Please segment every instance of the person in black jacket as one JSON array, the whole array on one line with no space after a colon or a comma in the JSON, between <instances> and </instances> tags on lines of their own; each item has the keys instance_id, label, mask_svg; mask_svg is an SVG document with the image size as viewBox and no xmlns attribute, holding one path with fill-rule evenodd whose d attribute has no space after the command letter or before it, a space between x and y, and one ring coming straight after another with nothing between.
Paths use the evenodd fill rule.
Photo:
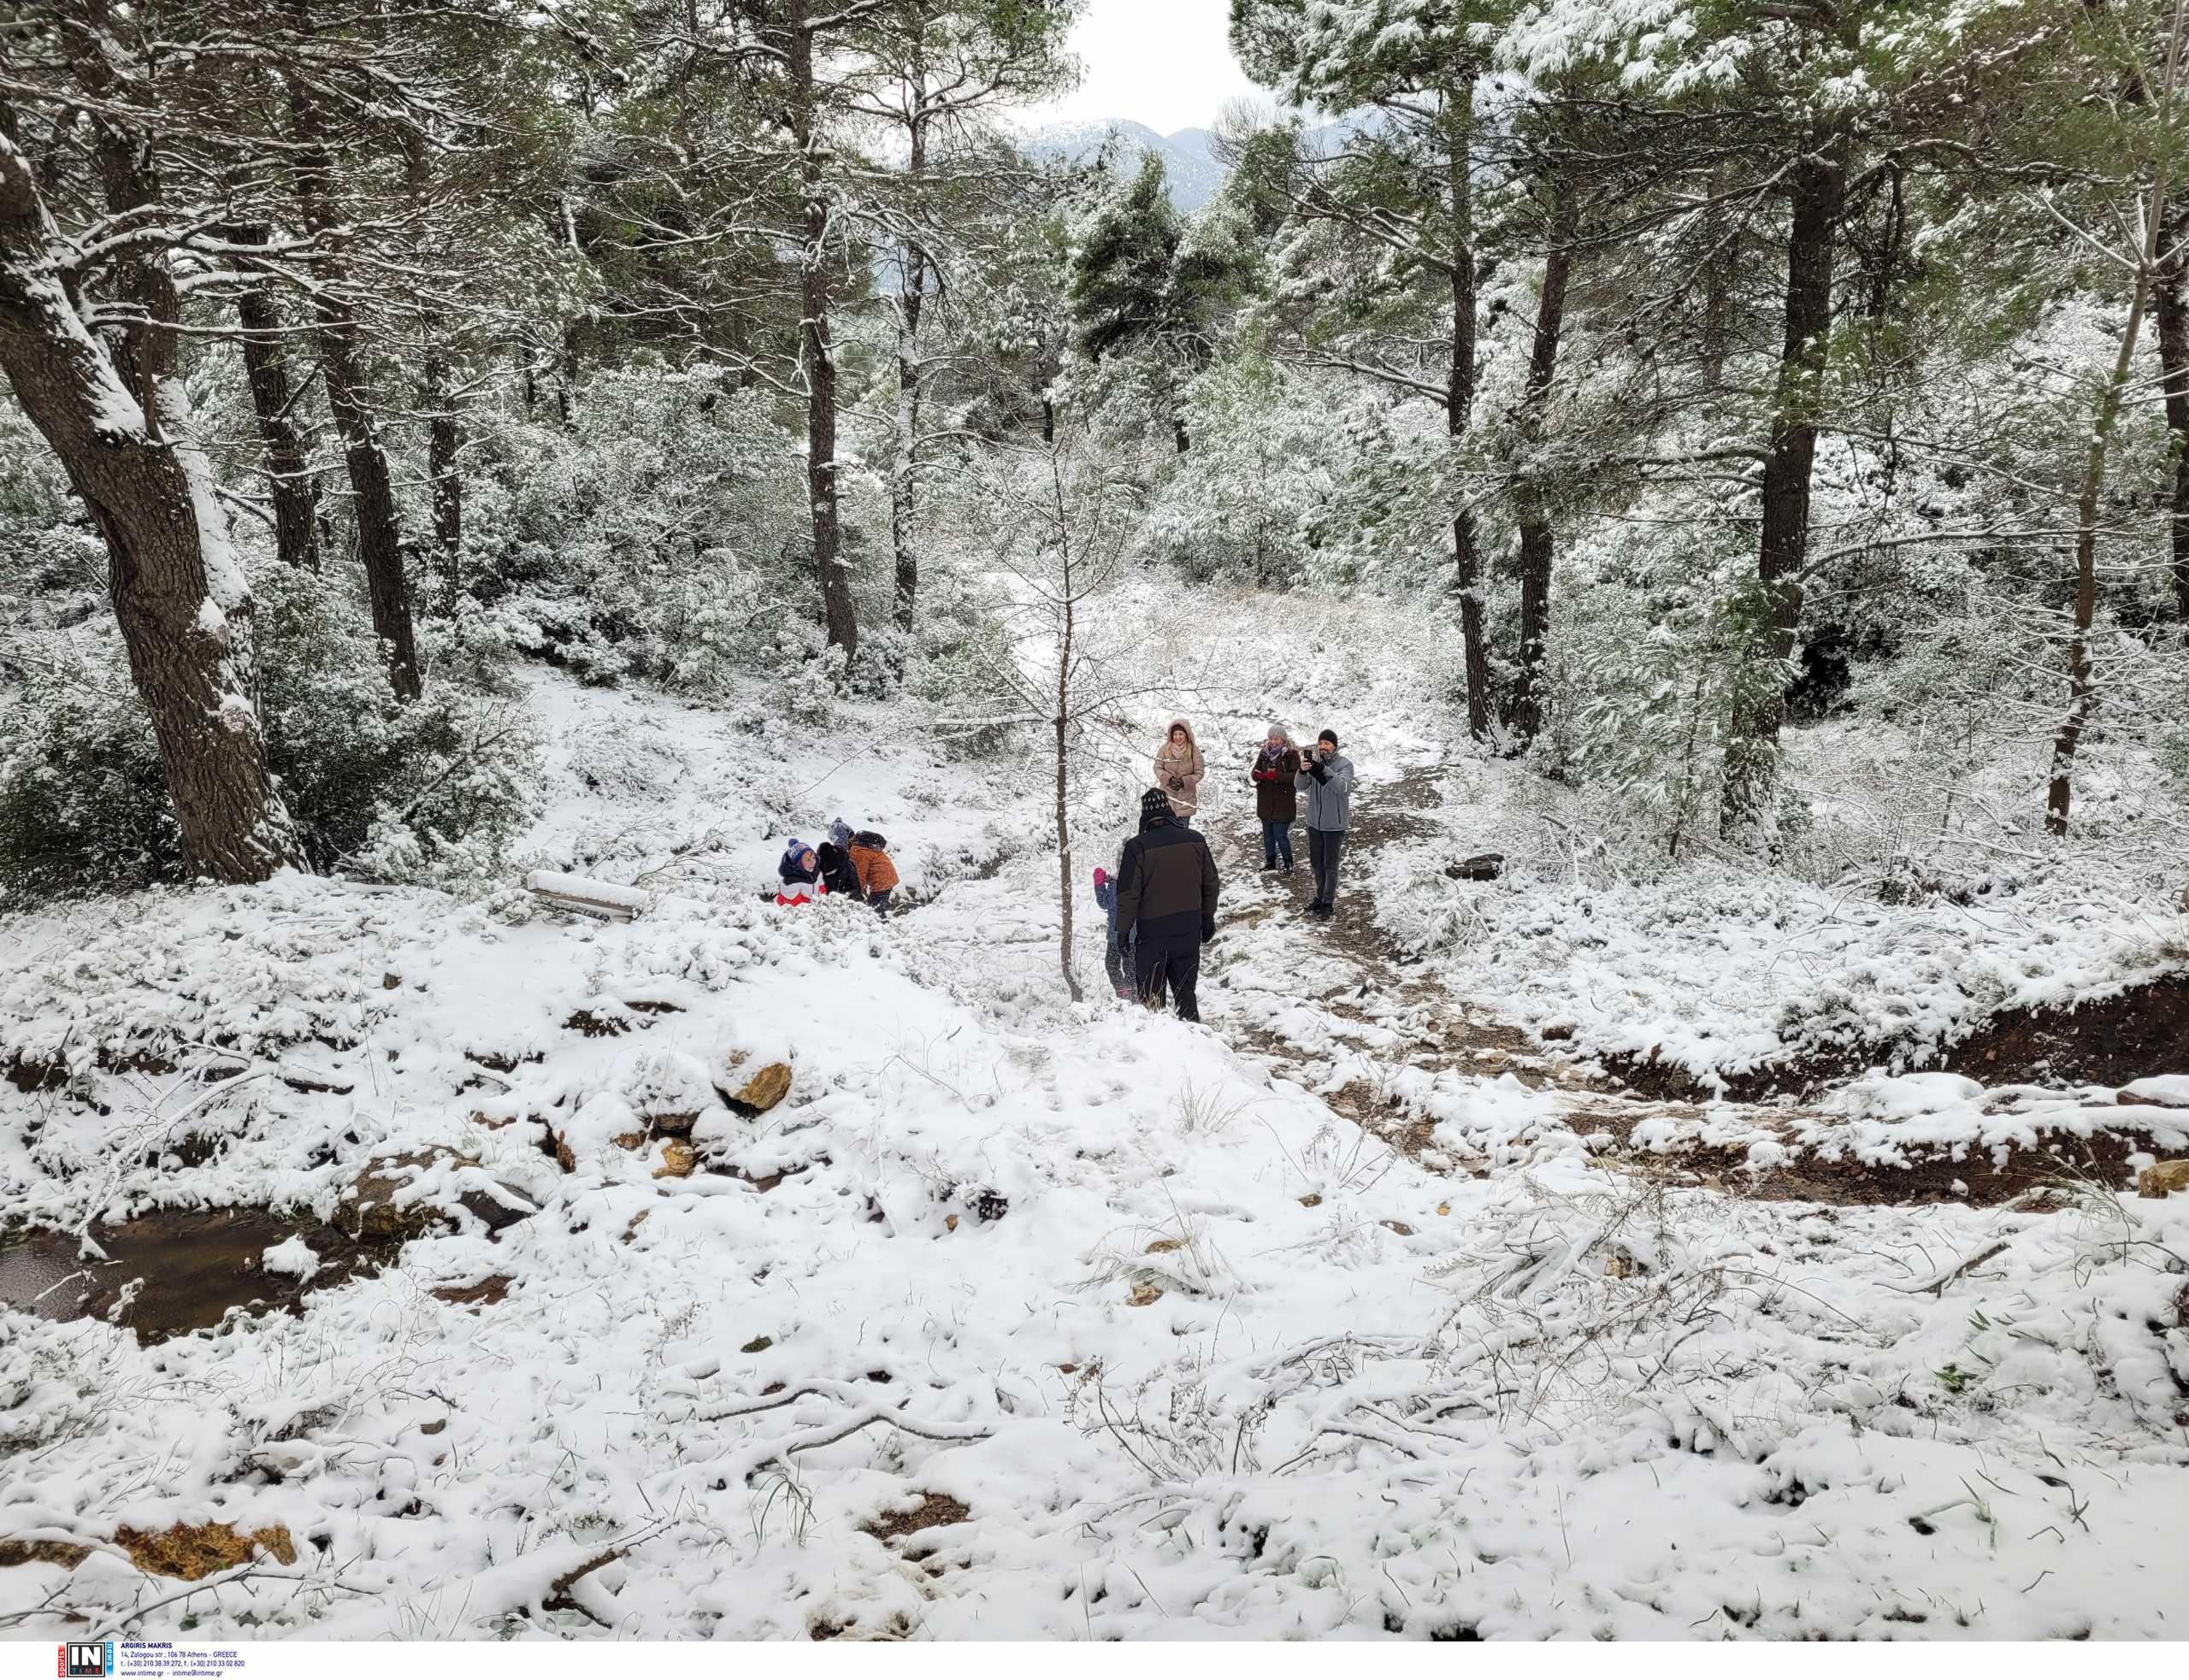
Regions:
<instances>
[{"instance_id":1,"label":"person in black jacket","mask_svg":"<svg viewBox=\"0 0 2189 1680\"><path fill-rule=\"evenodd\" d=\"M1124 846L1117 881L1117 922L1119 943L1131 942L1139 998L1152 1007L1160 1007L1166 984L1180 1019L1198 1022L1196 988L1201 945L1214 935L1219 881L1205 839L1174 816L1170 798L1158 787L1143 794L1140 830Z\"/></svg>"},{"instance_id":2,"label":"person in black jacket","mask_svg":"<svg viewBox=\"0 0 2189 1680\"><path fill-rule=\"evenodd\" d=\"M830 893L857 899L864 897L856 869L847 852L831 841L823 841L817 848L817 856L821 877Z\"/></svg>"}]
</instances>

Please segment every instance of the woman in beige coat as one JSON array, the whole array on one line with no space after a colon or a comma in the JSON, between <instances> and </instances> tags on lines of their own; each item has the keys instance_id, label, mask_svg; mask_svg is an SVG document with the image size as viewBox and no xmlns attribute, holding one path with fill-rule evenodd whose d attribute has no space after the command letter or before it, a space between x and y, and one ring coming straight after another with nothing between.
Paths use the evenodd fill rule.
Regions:
<instances>
[{"instance_id":1,"label":"woman in beige coat","mask_svg":"<svg viewBox=\"0 0 2189 1680\"><path fill-rule=\"evenodd\" d=\"M1174 816L1182 822L1189 823L1198 810L1198 791L1206 771L1204 757L1186 721L1181 718L1171 722L1164 742L1154 757L1154 784L1166 794Z\"/></svg>"}]
</instances>

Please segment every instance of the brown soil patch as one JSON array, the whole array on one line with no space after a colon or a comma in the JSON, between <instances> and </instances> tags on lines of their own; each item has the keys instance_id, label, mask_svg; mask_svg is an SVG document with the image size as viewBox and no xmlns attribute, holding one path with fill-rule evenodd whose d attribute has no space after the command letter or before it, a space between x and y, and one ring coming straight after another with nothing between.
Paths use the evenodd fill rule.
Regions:
<instances>
[{"instance_id":1,"label":"brown soil patch","mask_svg":"<svg viewBox=\"0 0 2189 1680\"><path fill-rule=\"evenodd\" d=\"M10 1060L1 1072L17 1090L27 1094L35 1094L66 1087L69 1076L66 1066L58 1061L44 1061L19 1057Z\"/></svg>"},{"instance_id":2,"label":"brown soil patch","mask_svg":"<svg viewBox=\"0 0 2189 1680\"><path fill-rule=\"evenodd\" d=\"M2061 1010L2004 1011L1990 1018L1976 1032L1948 1050L1946 1069L1987 1082L2092 1083L2116 1086L2150 1076L2189 1071L2189 975L2174 975L2107 999Z\"/></svg>"},{"instance_id":3,"label":"brown soil patch","mask_svg":"<svg viewBox=\"0 0 2189 1680\"><path fill-rule=\"evenodd\" d=\"M1944 1068L1993 1086L2009 1083L2120 1085L2155 1075L2189 1071L2189 975L2175 975L2125 991L2117 996L2067 1008L2003 1011L1987 1018L1964 1039L1943 1049L1912 1054L1906 1044L1864 1042L1776 1059L1744 1072L1726 1074L1725 1098L1748 1104L1785 1094L1808 1099L1875 1066L1903 1065L1910 1070ZM1653 1052L1649 1057L1606 1056L1604 1068L1637 1094L1655 1100L1697 1100L1718 1094L1684 1068L1661 1062Z\"/></svg>"},{"instance_id":4,"label":"brown soil patch","mask_svg":"<svg viewBox=\"0 0 2189 1680\"><path fill-rule=\"evenodd\" d=\"M297 1547L286 1526L277 1524L243 1536L227 1524L177 1524L167 1530L148 1532L124 1527L117 1531L115 1538L142 1571L192 1582L251 1561L256 1551L262 1548L285 1565L294 1564Z\"/></svg>"},{"instance_id":5,"label":"brown soil patch","mask_svg":"<svg viewBox=\"0 0 2189 1680\"><path fill-rule=\"evenodd\" d=\"M1637 1150L1630 1146L1631 1133L1650 1111L1590 1109L1572 1112L1567 1122L1578 1133L1607 1132L1615 1146L1597 1158L1647 1175L1667 1175L1749 1200L1814 1202L1832 1205L1959 1204L1989 1207L2013 1201L2047 1211L2046 1195L2092 1182L2112 1188L2126 1184L2129 1155L2155 1148L2149 1135L2126 1129L2100 1133L2088 1138L2058 1133L2042 1135L2035 1147L2008 1146L2002 1166L1989 1148L1971 1148L1960 1160L1942 1151L1898 1167L1808 1152L1760 1173L1748 1170L1746 1148L1699 1145L1665 1151ZM2053 1194L2050 1205L2068 1205L2071 1196Z\"/></svg>"},{"instance_id":6,"label":"brown soil patch","mask_svg":"<svg viewBox=\"0 0 2189 1680\"><path fill-rule=\"evenodd\" d=\"M19 1566L34 1563L50 1563L73 1569L91 1554L91 1547L62 1541L0 1539L0 1568Z\"/></svg>"},{"instance_id":7,"label":"brown soil patch","mask_svg":"<svg viewBox=\"0 0 2189 1680\"><path fill-rule=\"evenodd\" d=\"M887 1544L923 1530L964 1522L970 1518L971 1510L962 1502L947 1495L923 1493L918 1504L907 1511L883 1513L861 1529Z\"/></svg>"},{"instance_id":8,"label":"brown soil patch","mask_svg":"<svg viewBox=\"0 0 2189 1680\"><path fill-rule=\"evenodd\" d=\"M475 1312L479 1306L500 1304L505 1299L513 1278L506 1275L493 1274L474 1284L439 1288L429 1292L434 1298L455 1305L472 1307Z\"/></svg>"}]
</instances>

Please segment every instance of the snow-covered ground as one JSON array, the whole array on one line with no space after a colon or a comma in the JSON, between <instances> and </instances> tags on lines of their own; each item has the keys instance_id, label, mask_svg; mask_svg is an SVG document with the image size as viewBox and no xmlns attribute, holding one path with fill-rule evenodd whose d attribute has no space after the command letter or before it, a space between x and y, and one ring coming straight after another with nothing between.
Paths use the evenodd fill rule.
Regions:
<instances>
[{"instance_id":1,"label":"snow-covered ground","mask_svg":"<svg viewBox=\"0 0 2189 1680\"><path fill-rule=\"evenodd\" d=\"M1413 805L1437 839L1384 858L1385 920L1401 945L1433 956L1448 986L1590 1056L1656 1059L1710 1087L1768 1063L1810 1056L1897 1067L1920 1064L2001 1010L2059 1008L2109 997L2189 964L2189 912L2165 877L2180 868L2178 852L2153 857L2153 868L2108 867L2103 840L2088 844L2092 858L1996 869L1966 890L1885 901L1861 884L1818 884L1728 857L1650 875L1626 868L1536 781L1503 763L1458 757L1425 777ZM1506 878L1484 882L1448 880L1446 864L1484 849L1508 854Z\"/></svg>"},{"instance_id":2,"label":"snow-covered ground","mask_svg":"<svg viewBox=\"0 0 2189 1680\"><path fill-rule=\"evenodd\" d=\"M1343 731L1377 800L1433 807L1399 778L1448 755L1403 681L1345 705L1347 640L1244 603L1195 632L1264 687L1201 708L1228 905L1195 1028L1117 1005L1101 987L1091 900L1081 900L1083 1005L1056 981L1054 872L1037 779L948 760L893 710L800 734L645 696L541 685L562 792L530 843L535 862L649 887L653 907L629 925L576 924L527 906L289 877L260 888L152 894L0 927L0 1057L68 1067L68 1091L0 1086L0 1197L37 1223L71 1229L157 1205L274 1202L328 1217L372 1156L444 1152L420 1184L434 1198L499 1182L540 1208L493 1236L474 1219L281 1313L145 1348L126 1326L0 1314L0 1538L89 1546L85 1560L0 1567L11 1634L49 1639L64 1612L103 1630L174 1591L139 1572L113 1536L188 1521L286 1528L298 1546L132 1625L298 1637L576 1636L990 1637L2168 1636L2189 1536L2189 1203L2084 1189L2063 1210L1809 1206L1613 1170L1589 1156L1559 1091L1445 1059L1433 1137L1413 1152L1356 1124L1359 1091L1407 1071L1460 1011L1431 973L1375 957L1365 898L1331 930L1296 915L1301 884L1251 871L1242 760L1272 693ZM786 914L758 901L782 841L841 815L888 833L913 902L889 923L841 902ZM1355 860L1387 924L1424 912L1451 842L1431 823ZM792 1068L788 1098L753 1118L717 1094L735 1058ZM686 1113L699 1170L678 1177L670 1142L616 1141ZM1850 1118L1942 1124L1905 1090ZM264 1259L291 1277L314 1264L309 1231ZM1092 821L1080 876L1118 837ZM445 1300L494 1277L503 1298ZM883 1539L891 1512L929 1524Z\"/></svg>"}]
</instances>

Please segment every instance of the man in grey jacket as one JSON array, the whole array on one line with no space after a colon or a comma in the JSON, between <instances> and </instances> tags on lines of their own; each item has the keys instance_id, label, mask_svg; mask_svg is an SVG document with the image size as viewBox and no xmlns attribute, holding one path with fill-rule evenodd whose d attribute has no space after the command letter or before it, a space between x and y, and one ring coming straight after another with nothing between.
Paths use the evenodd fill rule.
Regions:
<instances>
[{"instance_id":1,"label":"man in grey jacket","mask_svg":"<svg viewBox=\"0 0 2189 1680\"><path fill-rule=\"evenodd\" d=\"M1350 796L1354 782L1354 767L1340 753L1337 734L1327 728L1320 732L1314 749L1303 757L1303 769L1295 780L1307 831L1316 894L1307 912L1326 918L1333 913L1339 858L1349 822Z\"/></svg>"}]
</instances>

